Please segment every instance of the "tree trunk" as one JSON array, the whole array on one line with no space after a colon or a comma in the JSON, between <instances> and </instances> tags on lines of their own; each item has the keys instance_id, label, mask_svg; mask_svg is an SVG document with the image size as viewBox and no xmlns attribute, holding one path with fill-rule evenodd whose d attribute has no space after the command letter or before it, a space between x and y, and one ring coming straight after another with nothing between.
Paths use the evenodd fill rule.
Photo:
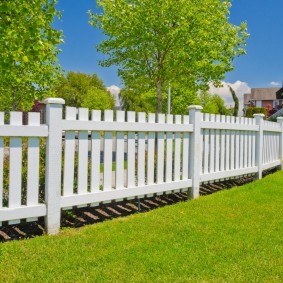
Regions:
<instances>
[{"instance_id":1,"label":"tree trunk","mask_svg":"<svg viewBox=\"0 0 283 283\"><path fill-rule=\"evenodd\" d=\"M157 88L157 113L162 113L162 83L161 79L158 79L156 86Z\"/></svg>"},{"instance_id":2,"label":"tree trunk","mask_svg":"<svg viewBox=\"0 0 283 283\"><path fill-rule=\"evenodd\" d=\"M232 97L234 101L234 103L235 103L233 116L237 117L238 116L239 106L239 101L238 97L237 97L235 92L231 86L229 86L230 91L232 95Z\"/></svg>"}]
</instances>

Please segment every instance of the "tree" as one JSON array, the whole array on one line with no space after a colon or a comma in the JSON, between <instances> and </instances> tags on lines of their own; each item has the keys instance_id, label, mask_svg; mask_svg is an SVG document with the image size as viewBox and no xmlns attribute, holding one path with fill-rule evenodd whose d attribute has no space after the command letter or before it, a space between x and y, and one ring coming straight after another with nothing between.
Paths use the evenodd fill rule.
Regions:
<instances>
[{"instance_id":1,"label":"tree","mask_svg":"<svg viewBox=\"0 0 283 283\"><path fill-rule=\"evenodd\" d=\"M83 99L82 106L90 109L103 110L109 109L113 109L115 105L115 103L114 99L110 93L110 92L95 88L96 87L92 87L88 90L87 90L86 94Z\"/></svg>"},{"instance_id":2,"label":"tree","mask_svg":"<svg viewBox=\"0 0 283 283\"><path fill-rule=\"evenodd\" d=\"M57 64L58 44L62 43L62 32L58 31L51 27L55 17L60 18L60 14L55 8L56 0L34 0L30 1L14 0L12 1L1 1L0 6L0 52L1 56L0 63L0 98L2 110L29 110L35 98L41 99L43 96L48 94L52 86L61 72L59 65Z\"/></svg>"},{"instance_id":3,"label":"tree","mask_svg":"<svg viewBox=\"0 0 283 283\"><path fill-rule=\"evenodd\" d=\"M143 92L138 89L125 88L120 91L121 106L125 111L129 110L139 112L155 112L157 105L156 97L154 88ZM172 85L171 100L171 114L188 114L188 105L199 104L199 99L195 91L181 85L175 84ZM167 111L167 97L168 93L164 90L162 94L163 98L162 103L163 110Z\"/></svg>"},{"instance_id":4,"label":"tree","mask_svg":"<svg viewBox=\"0 0 283 283\"><path fill-rule=\"evenodd\" d=\"M227 108L226 107L224 101L221 96L220 96L216 94L212 95L210 94L206 91L202 92L201 92L199 96L200 102L203 107L203 113L217 114L224 115L230 115L230 110Z\"/></svg>"},{"instance_id":5,"label":"tree","mask_svg":"<svg viewBox=\"0 0 283 283\"><path fill-rule=\"evenodd\" d=\"M62 97L65 101L66 105L76 107L84 107L92 109L101 109L99 110L111 109L115 106L115 102L113 96L107 91L105 86L102 80L95 74L90 75L84 73L68 72L66 76L62 76L56 85L54 91L58 97Z\"/></svg>"},{"instance_id":6,"label":"tree","mask_svg":"<svg viewBox=\"0 0 283 283\"><path fill-rule=\"evenodd\" d=\"M128 88L146 90L154 88L156 92L157 102L157 112L162 112L162 97L169 82L186 85L191 89L207 89L208 82L212 81L218 86L225 73L233 69L233 58L245 53L244 47L247 35L245 22L238 26L233 25L228 22L229 9L231 5L229 0L153 0L98 0L97 4L100 12L96 13L90 12L90 22L93 26L102 30L106 37L98 46L98 50L109 56L99 64L107 67L114 65L118 65L118 73L124 83Z\"/></svg>"},{"instance_id":7,"label":"tree","mask_svg":"<svg viewBox=\"0 0 283 283\"><path fill-rule=\"evenodd\" d=\"M234 109L233 116L237 117L238 116L239 106L239 100L233 88L229 85L229 89L232 95L233 100L234 102L234 106L235 104Z\"/></svg>"},{"instance_id":8,"label":"tree","mask_svg":"<svg viewBox=\"0 0 283 283\"><path fill-rule=\"evenodd\" d=\"M106 88L102 80L98 78L96 74L89 75L84 73L68 72L66 76L62 76L56 85L54 91L58 97L62 97L65 101L66 105L71 106L78 107L82 107L84 101L85 95L86 97L88 91L92 89L91 93L95 93L93 89L96 89L98 94L102 94L102 92L107 93ZM88 97L88 101L89 99L91 97Z\"/></svg>"}]
</instances>

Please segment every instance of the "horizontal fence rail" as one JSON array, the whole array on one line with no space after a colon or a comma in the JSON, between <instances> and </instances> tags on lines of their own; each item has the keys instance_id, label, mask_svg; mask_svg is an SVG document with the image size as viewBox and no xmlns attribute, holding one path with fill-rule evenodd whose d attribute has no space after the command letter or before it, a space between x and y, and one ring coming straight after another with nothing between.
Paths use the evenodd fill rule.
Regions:
<instances>
[{"instance_id":1,"label":"horizontal fence rail","mask_svg":"<svg viewBox=\"0 0 283 283\"><path fill-rule=\"evenodd\" d=\"M0 112L0 223L7 221L11 224L19 223L22 218L31 222L44 215L48 234L56 234L60 227L61 209L70 209L75 206L82 207L126 199L140 198L179 191L187 191L192 198L199 197L199 184L251 174L260 179L264 170L282 165L283 145L283 119L278 117L278 123L264 121L262 114L256 114L254 119L210 114L201 114L201 106L190 106L188 115L152 114L107 110L103 112L81 108L66 107L63 115L64 100L55 98L46 99L46 125L40 125L39 113L29 113L27 126L22 126L22 112L10 112L10 124L4 124L4 114Z\"/></svg>"}]
</instances>

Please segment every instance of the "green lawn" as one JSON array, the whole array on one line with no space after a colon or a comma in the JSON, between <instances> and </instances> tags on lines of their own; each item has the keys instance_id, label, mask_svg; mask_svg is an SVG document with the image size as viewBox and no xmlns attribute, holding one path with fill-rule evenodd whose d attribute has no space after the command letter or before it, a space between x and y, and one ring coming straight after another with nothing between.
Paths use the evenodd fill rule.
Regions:
<instances>
[{"instance_id":1,"label":"green lawn","mask_svg":"<svg viewBox=\"0 0 283 283\"><path fill-rule=\"evenodd\" d=\"M0 282L282 282L283 278L283 172L278 172L259 181L251 183L239 188L221 192L195 200L161 208L145 213L138 214L76 229L65 229L57 236L43 236L33 239L0 244Z\"/></svg>"}]
</instances>

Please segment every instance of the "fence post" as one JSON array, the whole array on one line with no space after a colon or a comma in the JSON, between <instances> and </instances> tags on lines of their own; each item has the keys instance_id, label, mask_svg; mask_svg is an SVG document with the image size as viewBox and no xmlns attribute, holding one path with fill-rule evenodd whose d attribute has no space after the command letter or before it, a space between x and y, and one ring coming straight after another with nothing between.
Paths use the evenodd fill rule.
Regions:
<instances>
[{"instance_id":1,"label":"fence post","mask_svg":"<svg viewBox=\"0 0 283 283\"><path fill-rule=\"evenodd\" d=\"M45 226L48 234L57 234L59 230L60 226L60 222L61 210L60 206L61 190L61 179L62 145L62 128L61 124L62 118L62 107L65 102L62 98L46 98L43 102L46 106L46 123L49 128L49 133L46 144L46 151L45 184L45 201L47 208L47 213L45 219Z\"/></svg>"},{"instance_id":2,"label":"fence post","mask_svg":"<svg viewBox=\"0 0 283 283\"><path fill-rule=\"evenodd\" d=\"M283 170L283 117L278 117L277 120L278 123L280 124L281 130L280 136L279 147L280 160L281 164L281 170Z\"/></svg>"},{"instance_id":3,"label":"fence post","mask_svg":"<svg viewBox=\"0 0 283 283\"><path fill-rule=\"evenodd\" d=\"M262 171L263 153L263 118L266 116L263 114L255 114L253 115L256 121L256 125L260 126L259 127L259 130L256 135L256 163L258 167L258 172L256 178L257 179L262 179Z\"/></svg>"},{"instance_id":4,"label":"fence post","mask_svg":"<svg viewBox=\"0 0 283 283\"><path fill-rule=\"evenodd\" d=\"M192 188L190 193L189 198L199 198L200 175L202 163L202 153L201 130L201 110L204 109L200 106L194 105L188 106L190 123L194 125L194 131L190 134L191 137L189 143L189 176L192 180Z\"/></svg>"}]
</instances>

